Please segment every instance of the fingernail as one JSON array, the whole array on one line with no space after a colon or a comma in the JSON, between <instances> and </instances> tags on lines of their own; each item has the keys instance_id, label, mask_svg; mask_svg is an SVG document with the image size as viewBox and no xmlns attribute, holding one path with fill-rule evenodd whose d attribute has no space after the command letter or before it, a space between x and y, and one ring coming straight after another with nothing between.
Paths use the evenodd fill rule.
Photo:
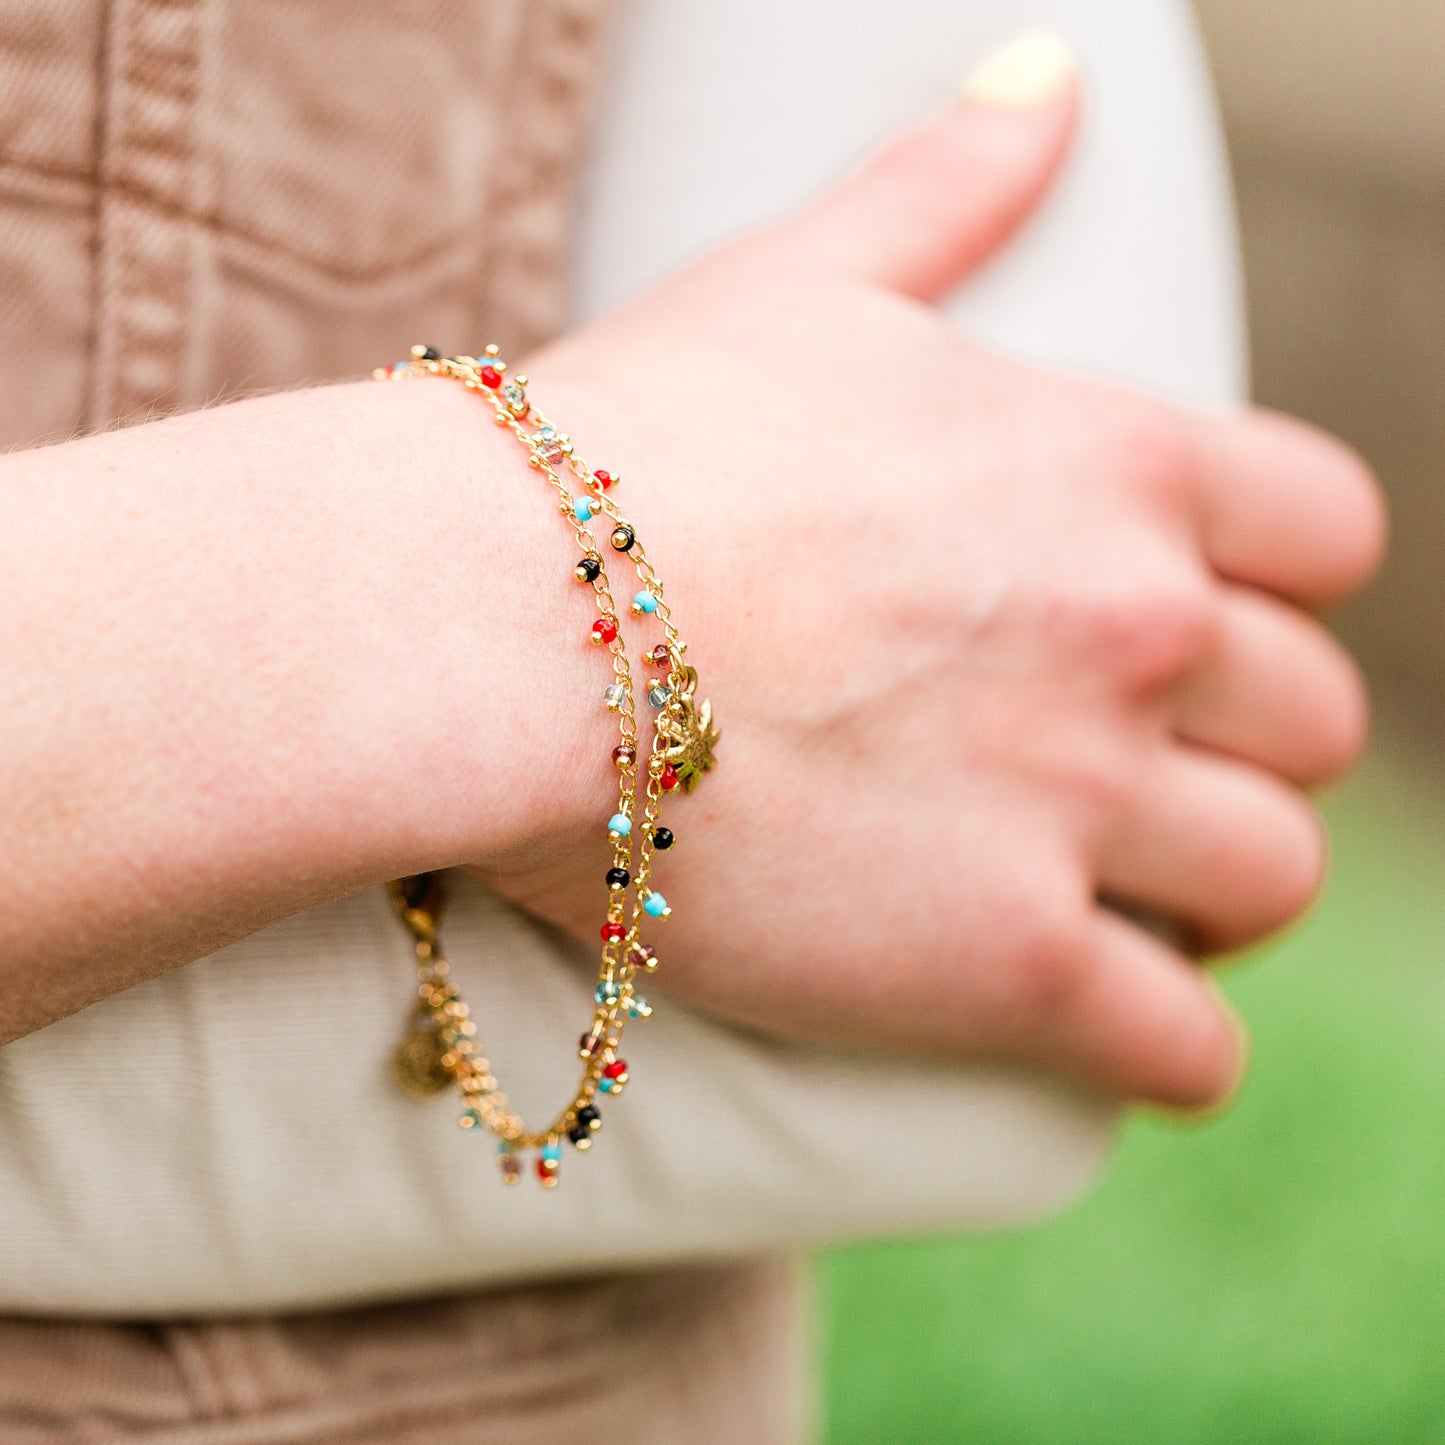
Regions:
<instances>
[{"instance_id":1,"label":"fingernail","mask_svg":"<svg viewBox=\"0 0 1445 1445\"><path fill-rule=\"evenodd\" d=\"M964 99L977 103L1004 107L1025 108L1042 105L1062 94L1077 74L1077 65L1071 48L1060 35L1052 31L1039 30L1024 33L995 51L966 75L960 86L960 94Z\"/></svg>"}]
</instances>

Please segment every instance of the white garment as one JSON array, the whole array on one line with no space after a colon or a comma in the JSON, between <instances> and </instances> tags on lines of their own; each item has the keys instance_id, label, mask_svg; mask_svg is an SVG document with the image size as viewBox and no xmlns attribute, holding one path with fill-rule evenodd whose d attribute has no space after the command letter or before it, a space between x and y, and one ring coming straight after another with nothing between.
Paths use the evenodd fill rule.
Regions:
<instances>
[{"instance_id":1,"label":"white garment","mask_svg":"<svg viewBox=\"0 0 1445 1445\"><path fill-rule=\"evenodd\" d=\"M586 1161L566 1160L561 1190L500 1186L489 1140L459 1133L451 1100L418 1105L393 1091L385 1067L411 996L410 952L383 894L377 890L298 917L0 1050L0 1311L144 1316L307 1307L438 1288L779 1247L874 1233L1013 1222L1060 1202L1093 1174L1111 1136L1111 1111L1056 1086L998 1069L901 1064L777 1043L710 1022L667 1000L627 1038L635 1079ZM1089 114L1079 154L1042 218L951 310L976 333L1014 352L1104 371L1198 402L1226 402L1241 391L1239 311L1225 174L1204 72L1183 5L1159 0L892 0L883 21L875 6L829 0L731 0L726 6L633 0L622 28L581 229L579 292L585 314L637 289L704 245L791 204L951 88L960 65L1023 24L1050 20L1077 41L1088 80ZM527 1113L546 1113L575 1080L574 1042L587 1013L593 959L458 878L448 921L449 949L512 1099Z\"/></svg>"}]
</instances>

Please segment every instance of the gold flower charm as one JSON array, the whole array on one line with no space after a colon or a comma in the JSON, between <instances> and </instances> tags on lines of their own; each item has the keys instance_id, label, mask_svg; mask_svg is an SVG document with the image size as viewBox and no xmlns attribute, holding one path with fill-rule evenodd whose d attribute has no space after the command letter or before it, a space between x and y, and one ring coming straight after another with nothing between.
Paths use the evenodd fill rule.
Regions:
<instances>
[{"instance_id":1,"label":"gold flower charm","mask_svg":"<svg viewBox=\"0 0 1445 1445\"><path fill-rule=\"evenodd\" d=\"M684 672L684 686L675 696L676 709L670 709L660 726L667 745L663 755L665 762L671 765L689 793L695 790L703 774L716 766L715 749L722 735L713 722L711 703L705 699L699 704L695 698L697 676L695 668L687 667Z\"/></svg>"}]
</instances>

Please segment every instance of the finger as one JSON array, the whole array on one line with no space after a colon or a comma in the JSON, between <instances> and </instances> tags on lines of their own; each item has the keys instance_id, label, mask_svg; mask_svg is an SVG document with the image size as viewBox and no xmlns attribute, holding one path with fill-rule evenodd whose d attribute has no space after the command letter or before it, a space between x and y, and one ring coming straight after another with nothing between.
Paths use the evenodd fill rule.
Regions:
<instances>
[{"instance_id":1,"label":"finger","mask_svg":"<svg viewBox=\"0 0 1445 1445\"><path fill-rule=\"evenodd\" d=\"M1322 823L1302 795L1272 775L1252 766L1184 745L1174 745L1160 754L1131 814L1104 847L1097 864L1102 893L1144 910L1177 919L1193 930L1203 951L1225 951L1262 938L1296 918L1313 901L1323 877L1326 849Z\"/></svg>"},{"instance_id":2,"label":"finger","mask_svg":"<svg viewBox=\"0 0 1445 1445\"><path fill-rule=\"evenodd\" d=\"M780 257L803 267L855 275L920 298L935 299L949 291L1003 244L1039 201L1060 166L1076 124L1078 106L1074 64L1067 48L1053 35L1034 34L1006 47L976 71L960 102L884 146L828 194L763 239Z\"/></svg>"},{"instance_id":3,"label":"finger","mask_svg":"<svg viewBox=\"0 0 1445 1445\"><path fill-rule=\"evenodd\" d=\"M1176 728L1181 738L1270 770L1302 786L1315 786L1341 773L1359 757L1367 735L1368 707L1365 689L1354 662L1323 626L1309 616L1252 588L1229 588L1225 597L1214 647L1185 684L1177 699Z\"/></svg>"},{"instance_id":4,"label":"finger","mask_svg":"<svg viewBox=\"0 0 1445 1445\"><path fill-rule=\"evenodd\" d=\"M1368 468L1350 448L1308 425L1274 413L1252 411L1233 418L1194 418L1192 428L1203 498L1205 552L1216 569L1230 579L1260 587L1311 607L1333 602L1359 587L1376 570L1383 552L1386 526L1380 492Z\"/></svg>"},{"instance_id":5,"label":"finger","mask_svg":"<svg viewBox=\"0 0 1445 1445\"><path fill-rule=\"evenodd\" d=\"M1247 1049L1243 1028L1212 982L1194 964L1142 929L1106 909L1098 909L1072 991L1060 999L1049 1029L1041 1033L1030 1050L1038 1061L1060 1069L1120 1098L1186 1108L1200 1108L1220 1104L1232 1093L1243 1071Z\"/></svg>"}]
</instances>

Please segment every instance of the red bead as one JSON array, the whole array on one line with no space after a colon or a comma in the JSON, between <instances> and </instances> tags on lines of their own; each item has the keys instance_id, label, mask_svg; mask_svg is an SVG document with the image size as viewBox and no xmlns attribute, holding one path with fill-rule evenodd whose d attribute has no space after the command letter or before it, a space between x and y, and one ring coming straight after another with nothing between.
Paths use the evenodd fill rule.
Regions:
<instances>
[{"instance_id":1,"label":"red bead","mask_svg":"<svg viewBox=\"0 0 1445 1445\"><path fill-rule=\"evenodd\" d=\"M479 378L484 386L496 390L502 383L502 374L493 366L487 365L480 368L479 373Z\"/></svg>"},{"instance_id":2,"label":"red bead","mask_svg":"<svg viewBox=\"0 0 1445 1445\"><path fill-rule=\"evenodd\" d=\"M622 940L626 935L627 930L622 924L609 922L601 927L600 934L604 941L611 942Z\"/></svg>"},{"instance_id":3,"label":"red bead","mask_svg":"<svg viewBox=\"0 0 1445 1445\"><path fill-rule=\"evenodd\" d=\"M680 779L674 767L670 764L664 766L661 772L659 781L663 790L668 791L674 790L679 785Z\"/></svg>"},{"instance_id":4,"label":"red bead","mask_svg":"<svg viewBox=\"0 0 1445 1445\"><path fill-rule=\"evenodd\" d=\"M593 471L593 476L598 485L604 490L608 489L614 484L615 478L608 470L598 469Z\"/></svg>"},{"instance_id":5,"label":"red bead","mask_svg":"<svg viewBox=\"0 0 1445 1445\"><path fill-rule=\"evenodd\" d=\"M671 653L667 644L661 643L654 646L649 655L653 665L660 667L671 667Z\"/></svg>"},{"instance_id":6,"label":"red bead","mask_svg":"<svg viewBox=\"0 0 1445 1445\"><path fill-rule=\"evenodd\" d=\"M536 1168L538 1179L544 1184L550 1184L554 1182L558 1171L551 1162L539 1157L537 1161Z\"/></svg>"},{"instance_id":7,"label":"red bead","mask_svg":"<svg viewBox=\"0 0 1445 1445\"><path fill-rule=\"evenodd\" d=\"M592 637L594 641L604 644L609 644L615 640L618 630L616 623L611 618L601 617L592 626Z\"/></svg>"},{"instance_id":8,"label":"red bead","mask_svg":"<svg viewBox=\"0 0 1445 1445\"><path fill-rule=\"evenodd\" d=\"M603 1073L604 1077L615 1079L628 1072L627 1063L619 1058L605 1067Z\"/></svg>"}]
</instances>

